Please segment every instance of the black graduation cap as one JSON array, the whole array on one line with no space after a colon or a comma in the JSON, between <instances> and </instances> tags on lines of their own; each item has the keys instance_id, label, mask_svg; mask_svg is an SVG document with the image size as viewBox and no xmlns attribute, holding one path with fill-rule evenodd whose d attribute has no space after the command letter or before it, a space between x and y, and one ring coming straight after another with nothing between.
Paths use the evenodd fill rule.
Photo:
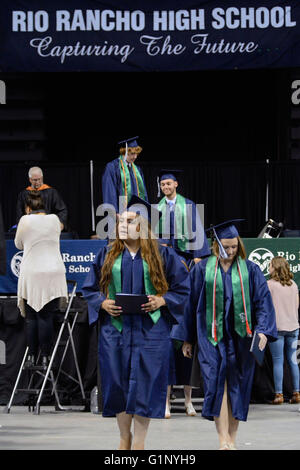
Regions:
<instances>
[{"instance_id":1,"label":"black graduation cap","mask_svg":"<svg viewBox=\"0 0 300 470\"><path fill-rule=\"evenodd\" d=\"M152 205L146 201L139 197L135 195L133 195L127 205L127 209L140 215L149 221L154 223L154 228L157 223L158 223L159 219L162 215L162 212L157 209L152 203Z\"/></svg>"},{"instance_id":2,"label":"black graduation cap","mask_svg":"<svg viewBox=\"0 0 300 470\"><path fill-rule=\"evenodd\" d=\"M118 142L119 145L124 144L125 144L126 147L126 143L128 147L138 147L138 144L136 139L140 138L138 137L140 136L136 136L131 138Z\"/></svg>"},{"instance_id":3,"label":"black graduation cap","mask_svg":"<svg viewBox=\"0 0 300 470\"><path fill-rule=\"evenodd\" d=\"M226 258L228 257L226 252L223 247L220 241L222 239L232 239L238 237L239 235L238 231L235 225L235 224L243 221L246 219L232 219L213 226L205 230L207 232L212 231L215 238L219 246L220 252L222 258Z\"/></svg>"}]
</instances>

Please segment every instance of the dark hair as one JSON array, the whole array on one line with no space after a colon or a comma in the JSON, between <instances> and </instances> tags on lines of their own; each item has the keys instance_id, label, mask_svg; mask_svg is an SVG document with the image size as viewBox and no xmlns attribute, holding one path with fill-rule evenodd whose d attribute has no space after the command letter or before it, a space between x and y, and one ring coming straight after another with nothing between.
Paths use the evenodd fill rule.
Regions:
<instances>
[{"instance_id":1,"label":"dark hair","mask_svg":"<svg viewBox=\"0 0 300 470\"><path fill-rule=\"evenodd\" d=\"M26 205L33 211L40 210L44 210L45 208L44 203L41 196L40 191L37 191L34 190L26 192L28 193L26 197Z\"/></svg>"}]
</instances>

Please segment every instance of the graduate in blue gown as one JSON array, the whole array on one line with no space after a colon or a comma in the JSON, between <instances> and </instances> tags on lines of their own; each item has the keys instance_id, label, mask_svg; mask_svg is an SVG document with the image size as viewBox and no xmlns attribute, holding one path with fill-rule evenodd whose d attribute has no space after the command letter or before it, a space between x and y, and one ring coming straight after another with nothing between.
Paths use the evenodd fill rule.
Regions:
<instances>
[{"instance_id":1,"label":"graduate in blue gown","mask_svg":"<svg viewBox=\"0 0 300 470\"><path fill-rule=\"evenodd\" d=\"M102 194L103 204L108 204L112 205L118 214L121 210L119 206L119 197L124 195L125 199L123 209L125 208L133 195L137 195L142 199L148 201L148 196L143 173L140 167L135 164L135 162L142 150L137 141L138 136L119 142L120 148L120 156L107 164L102 177Z\"/></svg>"},{"instance_id":2,"label":"graduate in blue gown","mask_svg":"<svg viewBox=\"0 0 300 470\"><path fill-rule=\"evenodd\" d=\"M164 418L168 380L170 341L170 333L172 325L181 320L190 291L188 273L175 252L169 248L160 246L152 234L146 219L135 212L131 206L128 211L121 214L118 221L116 240L107 247L100 250L84 283L83 294L88 304L90 324L100 319L99 343L99 357L103 402L103 416L117 416L120 433L120 449L144 449L144 442L150 418ZM115 305L114 295L118 292L136 294L146 293L149 301L143 305L144 314L123 315L121 308ZM132 441L131 430L132 419L134 422L134 435Z\"/></svg>"},{"instance_id":3,"label":"graduate in blue gown","mask_svg":"<svg viewBox=\"0 0 300 470\"><path fill-rule=\"evenodd\" d=\"M159 174L159 189L164 195L158 205L158 209L162 212L159 227L160 243L170 246L178 253L188 270L192 264L199 262L202 258L210 255L211 253L196 204L192 201L178 193L178 178L183 170L173 169L162 169ZM171 390L171 385L184 385L185 411L188 416L196 416L196 412L192 403L192 388L189 384L192 370L192 361L183 357L181 350L175 342L170 368L170 376L165 416L167 419L171 417L170 394Z\"/></svg>"},{"instance_id":4,"label":"graduate in blue gown","mask_svg":"<svg viewBox=\"0 0 300 470\"><path fill-rule=\"evenodd\" d=\"M268 340L274 341L277 336L274 308L266 280L259 267L247 259L244 247L235 225L231 220L214 228L215 240L213 244L213 255L194 266L190 273L191 291L189 307L185 311L184 331L180 339L186 339L182 350L186 356L190 357L192 353L192 344L198 343L199 352L198 357L204 384L204 399L202 414L205 418L215 421L220 443L220 449L235 449L235 442L239 421L246 421L249 407L255 364L255 359L250 352L251 338L255 329L260 337L259 349L264 349Z\"/></svg>"},{"instance_id":5,"label":"graduate in blue gown","mask_svg":"<svg viewBox=\"0 0 300 470\"><path fill-rule=\"evenodd\" d=\"M162 169L159 175L159 195L161 190L164 196L158 204L158 208L162 213L159 226L159 233L161 238L164 239L166 244L173 247L177 251L189 253L187 261L194 260L195 263L204 257L209 256L211 252L208 245L207 239L196 204L194 202L178 193L178 177L183 171L172 169L173 170Z\"/></svg>"}]
</instances>

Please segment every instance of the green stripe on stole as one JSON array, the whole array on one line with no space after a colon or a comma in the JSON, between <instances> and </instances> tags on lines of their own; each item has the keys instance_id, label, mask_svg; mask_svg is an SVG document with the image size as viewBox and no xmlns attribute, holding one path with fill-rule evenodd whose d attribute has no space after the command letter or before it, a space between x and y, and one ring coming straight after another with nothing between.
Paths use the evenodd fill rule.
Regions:
<instances>
[{"instance_id":1,"label":"green stripe on stole","mask_svg":"<svg viewBox=\"0 0 300 470\"><path fill-rule=\"evenodd\" d=\"M119 166L121 178L122 186L122 195L127 197L127 202L129 202L131 198L132 194L130 172L127 165L121 155L119 158ZM136 165L133 162L132 165L133 170L137 183L138 195L140 198L145 199L145 192L144 183L141 175ZM125 187L127 188L127 192L125 191ZM125 176L123 175L125 171Z\"/></svg>"},{"instance_id":2,"label":"green stripe on stole","mask_svg":"<svg viewBox=\"0 0 300 470\"><path fill-rule=\"evenodd\" d=\"M224 292L221 272L219 265L219 260L214 256L210 256L207 263L205 275L206 287L206 319L208 340L215 346L223 337L224 298ZM249 275L246 261L240 257L233 263L231 276L232 284L234 312L234 327L237 334L242 337L248 336L252 336L251 327L251 308L249 286Z\"/></svg>"},{"instance_id":3,"label":"green stripe on stole","mask_svg":"<svg viewBox=\"0 0 300 470\"><path fill-rule=\"evenodd\" d=\"M188 241L186 235L188 232L187 211L186 208L186 201L184 197L177 193L176 197L175 210L175 223L176 237L178 248L182 251L186 251L186 246ZM167 200L165 196L158 204L158 209L163 213L159 221L159 233L163 235L166 221Z\"/></svg>"},{"instance_id":4,"label":"green stripe on stole","mask_svg":"<svg viewBox=\"0 0 300 470\"><path fill-rule=\"evenodd\" d=\"M111 281L108 287L109 299L115 300L115 295L122 292L122 281L121 272L123 252L116 259L112 268L112 272ZM156 291L151 281L150 276L148 264L145 260L141 260L143 261L143 267L144 281L145 291L147 295L156 295ZM123 320L122 315L115 317L111 316L111 321L113 326L121 333L123 328ZM156 324L160 317L161 316L160 309L153 312L148 312L154 324Z\"/></svg>"}]
</instances>

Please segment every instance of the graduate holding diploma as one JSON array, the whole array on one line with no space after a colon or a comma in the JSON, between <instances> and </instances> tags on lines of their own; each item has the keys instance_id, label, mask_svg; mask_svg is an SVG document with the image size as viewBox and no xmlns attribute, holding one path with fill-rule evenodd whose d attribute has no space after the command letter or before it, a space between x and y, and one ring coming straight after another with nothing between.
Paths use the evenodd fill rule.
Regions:
<instances>
[{"instance_id":1,"label":"graduate holding diploma","mask_svg":"<svg viewBox=\"0 0 300 470\"><path fill-rule=\"evenodd\" d=\"M99 356L103 401L103 416L116 416L120 432L120 450L143 449L149 423L151 418L164 418L168 381L170 345L170 332L173 324L180 321L190 292L189 274L173 249L160 246L151 231L147 218L150 213L150 205L136 197L135 200L141 203L143 208L147 207L146 218L140 215L141 211L131 206L119 216L117 225L116 238L110 245L100 250L84 283L83 293L88 303L90 324L99 319L100 324L99 341ZM115 293L136 294L148 294L148 301L142 306L143 314L122 314L122 307L115 305ZM133 437L130 433L133 425Z\"/></svg>"},{"instance_id":2,"label":"graduate holding diploma","mask_svg":"<svg viewBox=\"0 0 300 470\"><path fill-rule=\"evenodd\" d=\"M198 342L199 352L198 356L204 385L204 401L202 411L203 417L215 421L221 450L236 450L236 437L239 421L246 421L249 407L255 364L255 360L250 350L253 332L256 330L260 338L259 347L263 351L268 340L273 341L277 336L275 313L269 289L259 266L247 260L245 250L234 221L229 221L212 228L215 239L211 256L194 266L190 273L191 283L190 305L185 311L184 332L183 337L176 339L184 339L183 352L188 357L192 355L192 345Z\"/></svg>"}]
</instances>

